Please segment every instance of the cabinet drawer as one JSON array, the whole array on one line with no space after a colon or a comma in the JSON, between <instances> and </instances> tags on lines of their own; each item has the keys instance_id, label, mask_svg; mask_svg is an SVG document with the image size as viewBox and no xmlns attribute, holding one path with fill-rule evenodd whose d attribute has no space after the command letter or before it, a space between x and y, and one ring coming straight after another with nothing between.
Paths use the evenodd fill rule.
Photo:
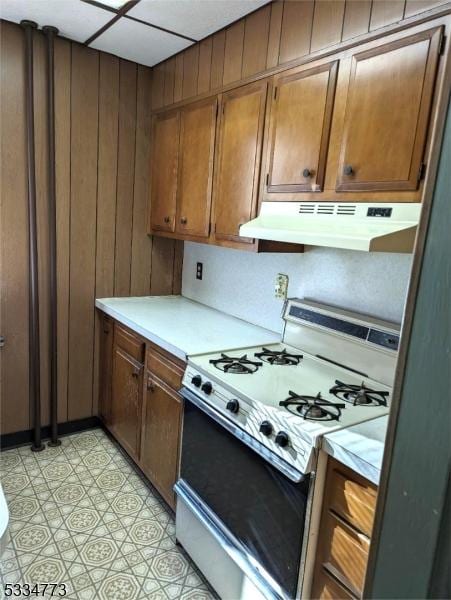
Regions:
<instances>
[{"instance_id":1,"label":"cabinet drawer","mask_svg":"<svg viewBox=\"0 0 451 600\"><path fill-rule=\"evenodd\" d=\"M319 573L316 575L315 582L312 592L312 598L322 600L354 600L354 596L334 578L330 575L324 567L322 567Z\"/></svg>"},{"instance_id":2,"label":"cabinet drawer","mask_svg":"<svg viewBox=\"0 0 451 600\"><path fill-rule=\"evenodd\" d=\"M357 475L353 474L352 480L341 469L333 468L331 472L329 507L345 520L353 525L370 538L373 524L376 499L376 489L363 479L356 481Z\"/></svg>"},{"instance_id":3,"label":"cabinet drawer","mask_svg":"<svg viewBox=\"0 0 451 600\"><path fill-rule=\"evenodd\" d=\"M181 388L181 384L184 370L184 366L182 362L175 362L177 358L172 359L169 355L164 354L152 348L147 348L146 365L148 370L159 378L172 388L177 391Z\"/></svg>"},{"instance_id":4,"label":"cabinet drawer","mask_svg":"<svg viewBox=\"0 0 451 600\"><path fill-rule=\"evenodd\" d=\"M130 356L132 357L140 363L143 363L144 344L140 338L122 326L116 323L114 333L115 344Z\"/></svg>"},{"instance_id":5,"label":"cabinet drawer","mask_svg":"<svg viewBox=\"0 0 451 600\"><path fill-rule=\"evenodd\" d=\"M321 559L321 564L341 581L360 598L363 588L368 557L369 541L367 537L359 533L332 513L325 514L325 529L324 536L327 541L323 548Z\"/></svg>"}]
</instances>

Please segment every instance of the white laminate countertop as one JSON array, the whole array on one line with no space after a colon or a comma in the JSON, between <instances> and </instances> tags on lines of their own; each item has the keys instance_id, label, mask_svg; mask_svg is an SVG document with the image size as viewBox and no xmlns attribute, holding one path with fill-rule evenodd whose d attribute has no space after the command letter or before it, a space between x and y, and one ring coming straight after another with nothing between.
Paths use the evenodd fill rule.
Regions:
<instances>
[{"instance_id":1,"label":"white laminate countertop","mask_svg":"<svg viewBox=\"0 0 451 600\"><path fill-rule=\"evenodd\" d=\"M249 323L181 296L154 296L150 297L111 298L96 299L96 307L142 336L183 360L191 355L216 352L280 342L280 334Z\"/></svg>"},{"instance_id":2,"label":"white laminate countertop","mask_svg":"<svg viewBox=\"0 0 451 600\"><path fill-rule=\"evenodd\" d=\"M379 485L380 474L384 449L388 420L388 416L384 416L358 424L348 428L327 434L323 437L322 448L328 454L371 481L375 484Z\"/></svg>"}]
</instances>

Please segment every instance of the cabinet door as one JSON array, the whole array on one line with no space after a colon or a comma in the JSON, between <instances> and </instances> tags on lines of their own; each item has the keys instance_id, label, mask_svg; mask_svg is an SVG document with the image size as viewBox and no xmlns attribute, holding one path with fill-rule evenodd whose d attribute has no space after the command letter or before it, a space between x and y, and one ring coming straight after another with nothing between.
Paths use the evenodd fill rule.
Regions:
<instances>
[{"instance_id":1,"label":"cabinet door","mask_svg":"<svg viewBox=\"0 0 451 600\"><path fill-rule=\"evenodd\" d=\"M152 132L151 171L151 189L150 198L151 230L162 231L175 232L178 159L179 143L179 133L180 117L179 112L170 112L154 116Z\"/></svg>"},{"instance_id":2,"label":"cabinet door","mask_svg":"<svg viewBox=\"0 0 451 600\"><path fill-rule=\"evenodd\" d=\"M112 403L110 418L110 429L125 450L135 459L139 459L140 426L142 389L143 365L115 344L113 351Z\"/></svg>"},{"instance_id":3,"label":"cabinet door","mask_svg":"<svg viewBox=\"0 0 451 600\"><path fill-rule=\"evenodd\" d=\"M179 446L182 409L182 400L178 394L148 372L147 377L145 401L143 413L143 419L141 453L141 465L143 470L171 507L175 509L175 498L173 487L178 476L179 462Z\"/></svg>"},{"instance_id":4,"label":"cabinet door","mask_svg":"<svg viewBox=\"0 0 451 600\"><path fill-rule=\"evenodd\" d=\"M261 151L267 84L262 81L223 94L221 103L218 147L215 171L214 202L214 226L215 238L252 244L252 239L239 237L239 226L255 216L257 206L258 184L260 171Z\"/></svg>"},{"instance_id":5,"label":"cabinet door","mask_svg":"<svg viewBox=\"0 0 451 600\"><path fill-rule=\"evenodd\" d=\"M210 217L212 186L213 166L216 120L217 98L210 99L190 105L182 110L180 116L180 152L177 201L177 217L176 232L201 237L208 237L210 228Z\"/></svg>"},{"instance_id":6,"label":"cabinet door","mask_svg":"<svg viewBox=\"0 0 451 600\"><path fill-rule=\"evenodd\" d=\"M442 32L442 28L438 27L408 37L355 54L352 58L351 74L347 96L345 118L337 184L337 191L382 190L414 190L418 187L432 100Z\"/></svg>"},{"instance_id":7,"label":"cabinet door","mask_svg":"<svg viewBox=\"0 0 451 600\"><path fill-rule=\"evenodd\" d=\"M338 61L334 61L312 68L295 69L288 74L276 77L274 81L274 91L271 109L268 150L267 155L266 198L273 200L277 199L286 200L280 193L311 192L318 192L323 190L325 170L335 91Z\"/></svg>"},{"instance_id":8,"label":"cabinet door","mask_svg":"<svg viewBox=\"0 0 451 600\"><path fill-rule=\"evenodd\" d=\"M100 320L100 349L99 372L99 413L106 425L110 425L111 401L112 375L113 343L113 322L108 316L103 315Z\"/></svg>"}]
</instances>

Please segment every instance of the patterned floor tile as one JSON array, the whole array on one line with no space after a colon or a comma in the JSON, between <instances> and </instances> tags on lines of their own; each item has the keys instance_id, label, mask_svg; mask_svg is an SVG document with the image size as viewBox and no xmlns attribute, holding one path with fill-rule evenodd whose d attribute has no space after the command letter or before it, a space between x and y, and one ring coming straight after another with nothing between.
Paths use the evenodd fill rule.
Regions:
<instances>
[{"instance_id":1,"label":"patterned floor tile","mask_svg":"<svg viewBox=\"0 0 451 600\"><path fill-rule=\"evenodd\" d=\"M10 511L10 541L0 563L0 578L3 583L33 583L58 582L67 584L67 598L73 600L174 600L180 598L188 600L210 600L215 597L196 568L185 554L175 543L175 527L173 515L133 468L120 450L101 429L64 437L61 446L47 449L41 453L31 453L27 446L0 453L0 475ZM4 597L0 587L0 600Z\"/></svg>"}]
</instances>

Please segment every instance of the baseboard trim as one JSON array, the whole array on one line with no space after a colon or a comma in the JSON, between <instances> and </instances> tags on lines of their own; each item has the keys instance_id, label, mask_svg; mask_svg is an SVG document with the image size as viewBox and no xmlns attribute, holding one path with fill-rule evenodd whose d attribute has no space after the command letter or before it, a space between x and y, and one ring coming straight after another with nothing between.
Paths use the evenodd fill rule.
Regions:
<instances>
[{"instance_id":1,"label":"baseboard trim","mask_svg":"<svg viewBox=\"0 0 451 600\"><path fill-rule=\"evenodd\" d=\"M58 432L59 436L63 436L82 431L99 427L103 427L103 423L97 415L85 418L61 423L58 426ZM31 443L33 438L33 429L5 434L0 435L0 447L2 450L25 445ZM50 425L42 427L41 434L43 440L49 439L51 436L51 430Z\"/></svg>"}]
</instances>

